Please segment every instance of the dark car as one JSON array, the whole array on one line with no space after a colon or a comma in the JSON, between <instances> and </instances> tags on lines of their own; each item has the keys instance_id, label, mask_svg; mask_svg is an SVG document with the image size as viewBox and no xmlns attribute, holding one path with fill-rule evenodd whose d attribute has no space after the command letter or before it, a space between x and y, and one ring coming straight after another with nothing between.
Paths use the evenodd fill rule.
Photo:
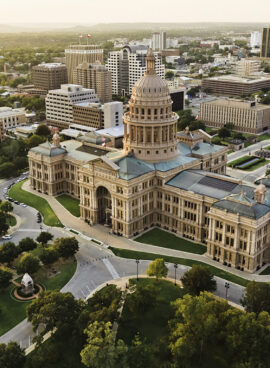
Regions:
<instances>
[{"instance_id":1,"label":"dark car","mask_svg":"<svg viewBox=\"0 0 270 368\"><path fill-rule=\"evenodd\" d=\"M21 204L19 203L21 202L15 201L13 202L17 205Z\"/></svg>"}]
</instances>

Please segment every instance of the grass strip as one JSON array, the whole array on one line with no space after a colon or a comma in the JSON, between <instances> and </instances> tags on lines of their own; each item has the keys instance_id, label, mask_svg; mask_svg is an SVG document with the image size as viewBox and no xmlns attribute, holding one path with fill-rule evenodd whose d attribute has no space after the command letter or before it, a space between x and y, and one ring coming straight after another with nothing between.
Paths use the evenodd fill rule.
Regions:
<instances>
[{"instance_id":1,"label":"grass strip","mask_svg":"<svg viewBox=\"0 0 270 368\"><path fill-rule=\"evenodd\" d=\"M166 262L180 264L192 267L192 265L200 265L207 266L215 276L219 277L226 280L242 286L246 286L250 281L238 276L233 274L200 261L194 260L175 257L158 254L135 251L111 247L108 248L117 256L124 258L132 259L153 260L159 258L163 258Z\"/></svg>"},{"instance_id":2,"label":"grass strip","mask_svg":"<svg viewBox=\"0 0 270 368\"><path fill-rule=\"evenodd\" d=\"M22 189L22 186L25 181L21 181L21 182L14 184L9 191L9 197L15 200L25 204L34 208L41 213L45 225L59 227L64 227L60 221L53 211L51 207L47 201L43 198Z\"/></svg>"}]
</instances>

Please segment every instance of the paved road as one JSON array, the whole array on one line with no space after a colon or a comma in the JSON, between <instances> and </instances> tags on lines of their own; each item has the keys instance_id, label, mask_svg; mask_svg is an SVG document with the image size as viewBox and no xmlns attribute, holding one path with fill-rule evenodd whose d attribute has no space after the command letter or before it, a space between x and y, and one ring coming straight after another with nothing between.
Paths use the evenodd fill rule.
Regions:
<instances>
[{"instance_id":1,"label":"paved road","mask_svg":"<svg viewBox=\"0 0 270 368\"><path fill-rule=\"evenodd\" d=\"M80 240L80 249L77 255L78 266L74 276L62 290L64 292L72 292L76 298L86 299L88 295L100 285L111 280L126 276L135 276L137 266L134 260L120 258L111 254L111 252L91 242ZM19 343L21 347L26 348L31 345L32 340L35 335L32 330L32 325L25 320L0 337L0 343L5 343L9 341L15 341ZM228 300L233 302L239 304L245 288L230 282L230 287L228 295ZM217 285L217 290L215 294L225 299L225 293L224 280L216 277ZM177 269L177 279L180 279L182 276L190 267L182 265L179 265ZM150 261L140 261L139 266L139 274L144 274ZM167 264L169 271L168 276L173 279L175 275L174 264Z\"/></svg>"},{"instance_id":2,"label":"paved road","mask_svg":"<svg viewBox=\"0 0 270 368\"><path fill-rule=\"evenodd\" d=\"M266 165L265 165L251 172L246 171L227 168L227 175L231 176L235 178L240 179L246 182L253 183L257 179L265 175L266 167ZM270 145L270 139L264 141L256 143L250 146L239 151L234 152L228 155L228 162L230 162L235 160L245 155L251 155L262 148Z\"/></svg>"},{"instance_id":3,"label":"paved road","mask_svg":"<svg viewBox=\"0 0 270 368\"><path fill-rule=\"evenodd\" d=\"M80 249L76 256L78 262L76 271L73 277L61 291L71 291L76 298L85 298L100 285L113 279L117 279L124 276L131 276L136 274L136 264L134 260L120 258L115 256L107 249L83 238L78 236L80 245ZM12 241L18 242L22 237L29 236L35 238L40 231L39 226L36 222L36 210L29 207L24 208L20 206L14 205L14 211L16 215L20 216L21 220L20 228L14 232ZM24 348L29 346L34 336L31 325L25 320L0 337L0 342L16 341ZM244 288L238 285L231 283L228 295L228 299L233 302L239 304ZM44 230L50 231L57 237L75 235L64 229L50 228L43 225ZM217 278L217 288L216 295L220 296L224 298L225 294L224 280ZM144 274L150 261L140 261L139 268L139 273ZM179 279L189 267L181 265L179 265L177 271L177 278ZM8 186L13 180L0 183L0 197L3 193L3 188ZM168 276L174 279L174 268L173 264L168 264L169 272ZM109 243L111 238L108 236L106 243ZM158 249L156 246L155 250L158 254Z\"/></svg>"}]
</instances>

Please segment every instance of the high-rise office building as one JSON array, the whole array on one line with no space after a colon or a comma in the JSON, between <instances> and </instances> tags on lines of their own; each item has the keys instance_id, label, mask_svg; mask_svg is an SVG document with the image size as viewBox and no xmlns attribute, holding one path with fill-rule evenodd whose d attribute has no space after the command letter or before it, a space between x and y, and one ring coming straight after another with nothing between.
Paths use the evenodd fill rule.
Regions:
<instances>
[{"instance_id":1,"label":"high-rise office building","mask_svg":"<svg viewBox=\"0 0 270 368\"><path fill-rule=\"evenodd\" d=\"M98 45L70 45L69 48L65 50L66 61L66 65L68 73L68 81L69 83L73 83L73 72L76 67L84 62L90 63L94 63L97 61L101 61L99 62L103 63L103 49Z\"/></svg>"},{"instance_id":2,"label":"high-rise office building","mask_svg":"<svg viewBox=\"0 0 270 368\"><path fill-rule=\"evenodd\" d=\"M69 124L73 123L73 105L77 102L99 102L97 95L93 89L85 89L78 85L70 84L61 85L61 89L52 90L48 92L45 102L46 102L46 119L54 125L60 128L68 128Z\"/></svg>"},{"instance_id":3,"label":"high-rise office building","mask_svg":"<svg viewBox=\"0 0 270 368\"><path fill-rule=\"evenodd\" d=\"M110 52L106 67L111 72L112 76L112 93L116 95L131 95L133 87L137 80L144 75L146 68L146 57L148 48L145 46L139 45L137 46L126 46L120 51ZM162 63L161 53L157 52L154 52L155 60L155 69L157 74L163 79L165 78L165 67Z\"/></svg>"},{"instance_id":4,"label":"high-rise office building","mask_svg":"<svg viewBox=\"0 0 270 368\"><path fill-rule=\"evenodd\" d=\"M80 85L85 88L91 89L95 89L96 92L101 103L111 102L112 98L112 83L111 72L107 70L105 66L98 63L92 64L85 62L76 67L73 73L73 77L74 83Z\"/></svg>"},{"instance_id":5,"label":"high-rise office building","mask_svg":"<svg viewBox=\"0 0 270 368\"><path fill-rule=\"evenodd\" d=\"M255 31L251 33L250 40L250 45L252 48L256 47L260 47L261 45L261 39L262 35L261 32L257 31Z\"/></svg>"},{"instance_id":6,"label":"high-rise office building","mask_svg":"<svg viewBox=\"0 0 270 368\"><path fill-rule=\"evenodd\" d=\"M261 51L260 56L263 57L267 58L270 57L270 26L266 27L268 28L263 28L262 33Z\"/></svg>"},{"instance_id":7,"label":"high-rise office building","mask_svg":"<svg viewBox=\"0 0 270 368\"><path fill-rule=\"evenodd\" d=\"M38 65L37 65L32 68L33 81L35 88L42 89L47 91L60 88L61 84L67 83L67 69L65 65L60 63L43 63Z\"/></svg>"}]
</instances>

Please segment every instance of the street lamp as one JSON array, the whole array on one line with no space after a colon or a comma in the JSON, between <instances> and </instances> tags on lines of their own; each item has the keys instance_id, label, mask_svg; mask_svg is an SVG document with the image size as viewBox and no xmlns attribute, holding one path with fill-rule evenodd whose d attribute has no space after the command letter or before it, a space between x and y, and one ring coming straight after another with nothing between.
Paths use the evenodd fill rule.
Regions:
<instances>
[{"instance_id":1,"label":"street lamp","mask_svg":"<svg viewBox=\"0 0 270 368\"><path fill-rule=\"evenodd\" d=\"M175 263L174 265L175 273L175 287L176 285L176 271L178 267L178 264Z\"/></svg>"},{"instance_id":2,"label":"street lamp","mask_svg":"<svg viewBox=\"0 0 270 368\"><path fill-rule=\"evenodd\" d=\"M230 288L230 284L227 282L225 282L225 286L224 284L226 291L226 297L225 295L226 299L227 301L228 293L228 289Z\"/></svg>"},{"instance_id":3,"label":"street lamp","mask_svg":"<svg viewBox=\"0 0 270 368\"><path fill-rule=\"evenodd\" d=\"M136 259L137 269L137 282L138 280L138 267L140 260L138 259Z\"/></svg>"}]
</instances>

